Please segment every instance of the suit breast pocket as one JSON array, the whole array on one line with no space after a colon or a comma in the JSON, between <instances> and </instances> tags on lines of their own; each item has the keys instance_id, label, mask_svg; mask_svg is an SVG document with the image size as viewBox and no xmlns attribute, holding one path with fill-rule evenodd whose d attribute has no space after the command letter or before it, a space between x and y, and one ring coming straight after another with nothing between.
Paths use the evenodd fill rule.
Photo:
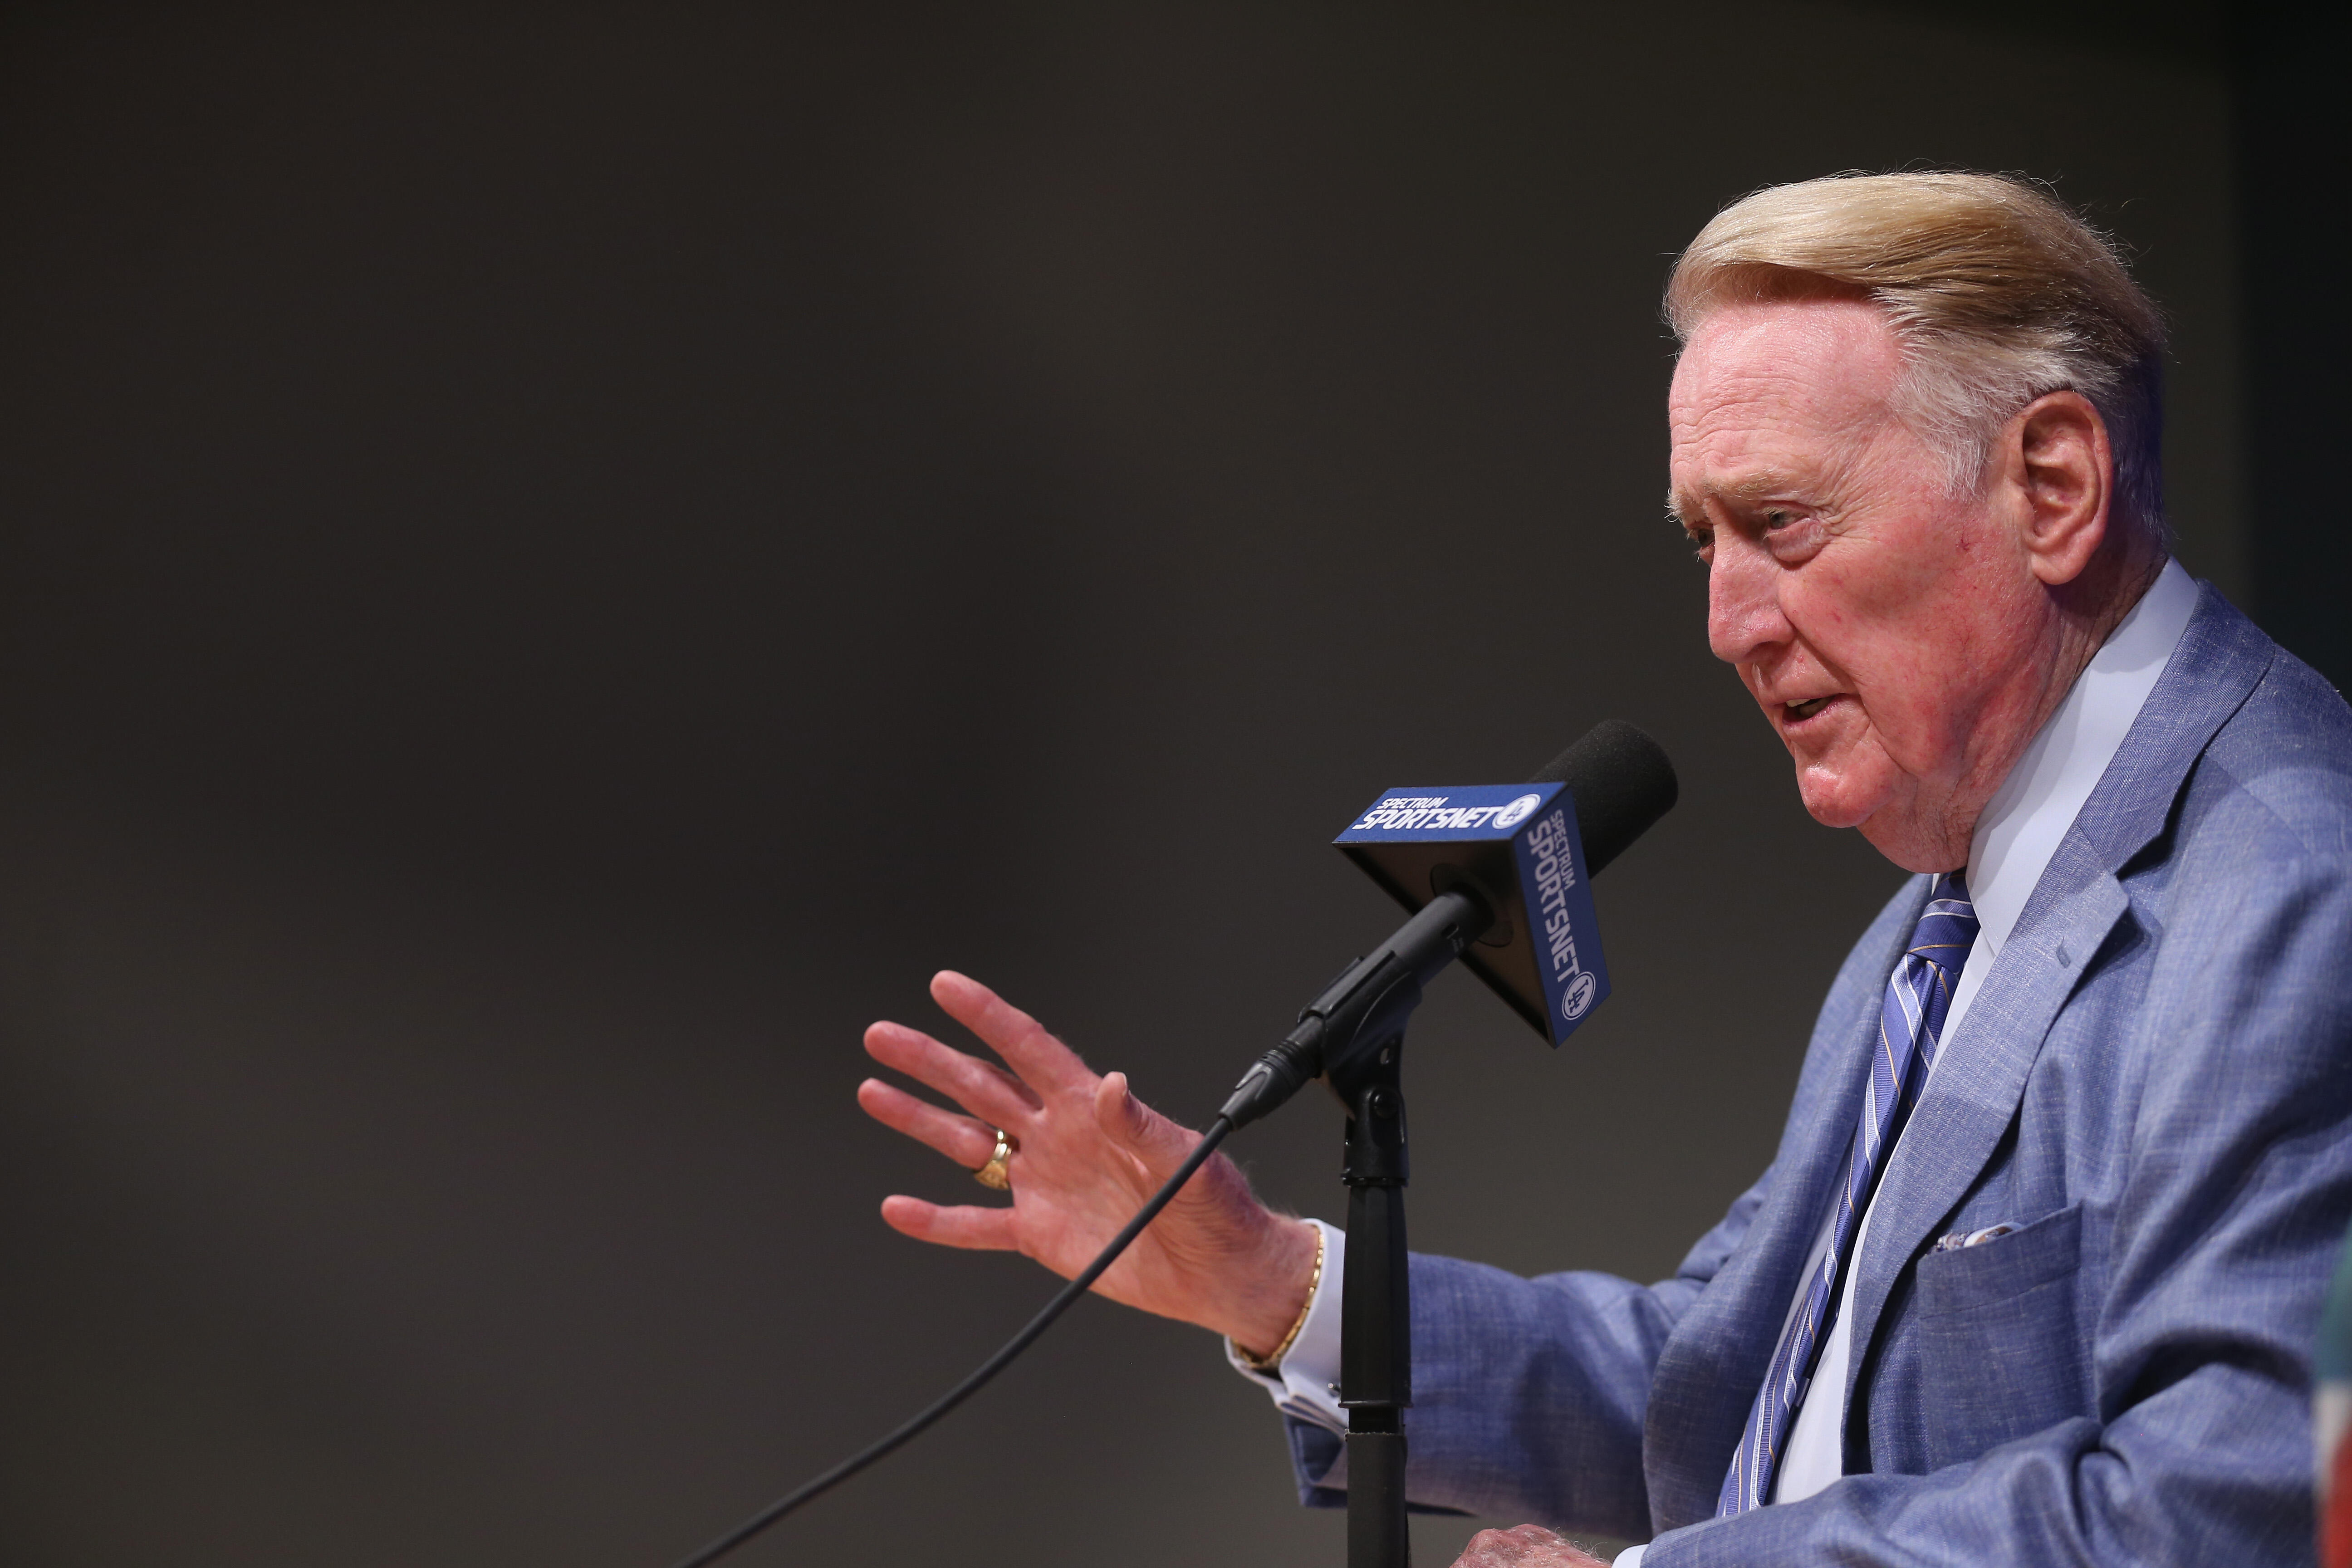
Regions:
<instances>
[{"instance_id":1,"label":"suit breast pocket","mask_svg":"<svg viewBox=\"0 0 2352 1568\"><path fill-rule=\"evenodd\" d=\"M1930 1253L1916 1265L1915 1307L1923 1390L1935 1415L1925 1424L1929 1468L1972 1460L1990 1448L2091 1411L2074 1291L2081 1251L2081 1211L2078 1204L1974 1246Z\"/></svg>"}]
</instances>

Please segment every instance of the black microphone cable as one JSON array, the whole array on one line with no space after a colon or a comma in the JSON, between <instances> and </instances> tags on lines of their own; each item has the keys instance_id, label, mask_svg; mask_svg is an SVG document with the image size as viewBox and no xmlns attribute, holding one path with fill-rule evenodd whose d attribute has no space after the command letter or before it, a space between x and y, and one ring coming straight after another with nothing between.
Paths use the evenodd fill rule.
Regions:
<instances>
[{"instance_id":1,"label":"black microphone cable","mask_svg":"<svg viewBox=\"0 0 2352 1568\"><path fill-rule=\"evenodd\" d=\"M1076 1276L1015 1335L968 1376L924 1410L880 1439L759 1511L734 1529L678 1563L674 1568L705 1568L809 1501L856 1475L913 1439L976 1393L1029 1347L1108 1268L1209 1158L1235 1124L1223 1113L1213 1123L1183 1163L1085 1269Z\"/></svg>"}]
</instances>

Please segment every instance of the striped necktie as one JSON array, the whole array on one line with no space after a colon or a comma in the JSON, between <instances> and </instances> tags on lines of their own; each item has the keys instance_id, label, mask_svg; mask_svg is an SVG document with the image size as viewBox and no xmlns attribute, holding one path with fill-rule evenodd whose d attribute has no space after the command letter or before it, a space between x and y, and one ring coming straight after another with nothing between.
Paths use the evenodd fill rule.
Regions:
<instances>
[{"instance_id":1,"label":"striped necktie","mask_svg":"<svg viewBox=\"0 0 2352 1568\"><path fill-rule=\"evenodd\" d=\"M1938 877L1906 951L1891 974L1884 995L1877 1051L1846 1163L1830 1244L1808 1283L1802 1307L1791 1317L1751 1409L1719 1496L1717 1517L1728 1517L1759 1506L1769 1497L1794 1411L1805 1394L1857 1229L1875 1182L1932 1068L1952 994L1979 927L1960 871Z\"/></svg>"}]
</instances>

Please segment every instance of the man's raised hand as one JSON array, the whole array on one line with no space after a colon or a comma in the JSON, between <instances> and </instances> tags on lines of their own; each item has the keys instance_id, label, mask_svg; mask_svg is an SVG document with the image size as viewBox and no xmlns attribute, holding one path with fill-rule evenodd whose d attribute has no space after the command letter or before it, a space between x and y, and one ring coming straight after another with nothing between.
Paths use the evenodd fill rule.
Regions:
<instances>
[{"instance_id":1,"label":"man's raised hand","mask_svg":"<svg viewBox=\"0 0 2352 1568\"><path fill-rule=\"evenodd\" d=\"M1041 1025L972 979L943 970L929 987L939 1005L992 1050L1003 1067L951 1047L919 1031L885 1021L868 1027L864 1044L875 1059L953 1100L969 1114L958 1115L875 1078L859 1085L858 1102L871 1116L971 1171L988 1163L1000 1128L1018 1145L1009 1163L1011 1205L941 1205L907 1195L891 1195L881 1206L886 1222L909 1237L946 1246L1022 1252L1066 1279L1083 1268L1184 1160L1199 1136L1157 1114L1132 1094L1122 1073L1099 1077ZM1262 1352L1281 1341L1301 1309L1318 1246L1311 1226L1275 1215L1256 1199L1238 1168L1222 1154L1212 1159L1094 1288L1115 1300L1225 1333L1246 1350Z\"/></svg>"}]
</instances>

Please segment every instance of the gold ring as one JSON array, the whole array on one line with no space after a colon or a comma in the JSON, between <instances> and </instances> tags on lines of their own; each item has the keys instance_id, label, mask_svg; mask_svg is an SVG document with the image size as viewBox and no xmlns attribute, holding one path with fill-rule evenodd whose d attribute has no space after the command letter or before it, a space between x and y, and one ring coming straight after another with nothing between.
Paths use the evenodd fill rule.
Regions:
<instances>
[{"instance_id":1,"label":"gold ring","mask_svg":"<svg viewBox=\"0 0 2352 1568\"><path fill-rule=\"evenodd\" d=\"M999 1191L1010 1190L1008 1160L1018 1148L1017 1142L1004 1131L997 1128L993 1150L987 1163L971 1173L973 1179L983 1186Z\"/></svg>"}]
</instances>

